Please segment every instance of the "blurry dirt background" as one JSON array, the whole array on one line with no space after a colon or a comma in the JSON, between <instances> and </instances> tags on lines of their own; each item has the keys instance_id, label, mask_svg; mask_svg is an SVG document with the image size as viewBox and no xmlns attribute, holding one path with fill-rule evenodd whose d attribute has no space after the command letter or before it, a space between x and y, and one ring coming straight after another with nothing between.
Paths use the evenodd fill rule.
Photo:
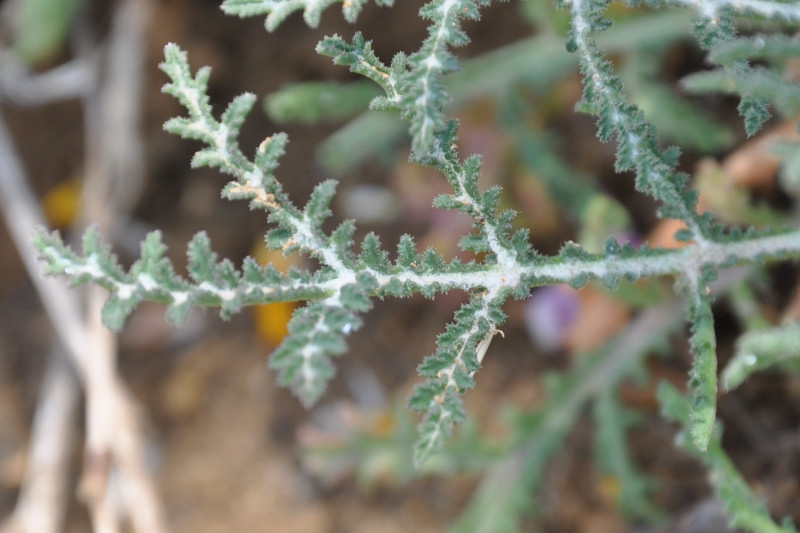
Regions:
<instances>
[{"instance_id":1,"label":"blurry dirt background","mask_svg":"<svg viewBox=\"0 0 800 533\"><path fill-rule=\"evenodd\" d=\"M165 323L161 306L143 305L121 335L120 368L148 418L154 465L173 531L183 533L286 531L294 533L376 533L444 531L462 509L477 481L468 476L426 477L401 484L387 478L365 486L343 472L336 480L323 482L301 462L300 435L327 410L307 413L289 393L277 387L265 361L273 346L254 331L254 316L246 311L225 324L212 311L194 314L185 328L176 330ZM212 65L210 93L217 110L245 89L262 96L290 82L350 78L345 69L314 53L314 45L325 34L351 36L355 29L344 21L337 6L327 10L319 29L308 29L296 13L273 34L266 34L261 17L244 20L223 16L215 0L168 0L151 2L144 108L146 188L133 216L145 229L161 228L177 266L183 265L184 243L199 229L207 230L218 253L238 261L258 245L265 229L264 215L250 213L244 203L219 202L219 189L225 180L214 171L189 169L189 161L198 144L171 136L160 129L166 119L181 112L175 100L159 91L166 78L157 68L165 42L176 42L189 52L191 66ZM689 529L687 516L713 517L716 509L700 466L672 446L673 427L658 417L653 390L657 378L685 384L688 361L683 340L674 341L674 355L653 362L654 383L624 388L625 399L651 418L628 435L638 465L659 482L654 500L673 518L662 530L628 524L617 512L609 488L593 472L589 416L574 429L566 447L549 468L540 526L549 532L725 531L719 521ZM4 227L0 227L0 506L0 514L11 512L23 472L25 448L44 362L53 335ZM752 379L739 393L721 402L728 450L776 515L800 516L800 471L797 434L800 382L774 373ZM378 302L361 330L351 336L349 353L338 360L338 376L323 403L334 411L338 401L352 406L363 382L375 388L384 408L407 397L416 381L415 366L429 353L462 296L456 295L435 303L420 299ZM568 365L565 355L538 355L525 333L518 303L512 303L503 338L494 341L475 390L465 396L469 412L487 432L498 431L492 417L501 405L534 406L541 398L540 372ZM37 191L42 197L58 185L81 177L83 161L83 126L79 103L62 103L35 109L2 108ZM274 130L287 130L291 143L277 175L300 205L315 183L332 176L343 180L343 188L359 180L387 184L391 170L367 165L359 175L331 176L322 171L312 158L316 144L336 127L274 126L257 107L244 127L241 143L246 154ZM400 2L390 11L369 5L357 23L383 59L414 46L425 35L425 24L417 17L418 2ZM479 24L466 24L473 43L456 52L464 58L531 34L513 3L492 5ZM595 141L591 118L573 114L562 118L576 152L591 158L580 166L609 165L613 154ZM400 233L422 231L426 223L403 211L389 222L359 229L376 229L390 249ZM69 509L68 530L75 533L89 530L84 508L76 499ZM724 315L719 319L721 354L729 353L736 323ZM100 29L108 26L108 6L94 7L91 17ZM80 475L80 456L74 460L74 479ZM778 456L769 440L784 443ZM140 229L130 229L130 240L141 238ZM128 264L134 257L123 251L121 260ZM554 233L553 243L567 235Z\"/></svg>"}]
</instances>

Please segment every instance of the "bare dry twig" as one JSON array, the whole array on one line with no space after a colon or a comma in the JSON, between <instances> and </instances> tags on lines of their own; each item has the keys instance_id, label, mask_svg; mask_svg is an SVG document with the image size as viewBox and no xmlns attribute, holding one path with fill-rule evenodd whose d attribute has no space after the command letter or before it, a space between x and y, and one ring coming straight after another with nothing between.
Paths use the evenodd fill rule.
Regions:
<instances>
[{"instance_id":1,"label":"bare dry twig","mask_svg":"<svg viewBox=\"0 0 800 533\"><path fill-rule=\"evenodd\" d=\"M167 531L165 515L147 462L140 414L136 403L116 373L116 338L99 323L99 309L105 296L94 290L88 294L84 313L76 294L55 280L42 277L28 240L36 227L44 224L44 218L29 187L24 170L4 124L0 121L0 204L18 249L84 388L86 396L87 424L86 458L80 492L89 507L95 533L116 533L126 517L138 533L159 533ZM140 84L143 67L143 36L148 10L146 1L124 0L118 6L108 46L104 78L82 70L76 74L97 82L95 89L89 91L80 82L56 91L50 86L60 80L74 80L75 73L46 76L36 87L44 88L37 93L46 99L57 95L84 95L87 133L87 171L83 202L83 220L92 220L108 230L121 211L126 213L137 192L119 185L141 184L141 145L138 128L141 105ZM64 482L64 453L73 428L70 405L76 405L77 392L67 382L71 375L64 361L52 360L39 399L26 482L13 517L7 523L6 530L45 533L60 531L65 495L57 489ZM97 65L92 49L73 65Z\"/></svg>"}]
</instances>

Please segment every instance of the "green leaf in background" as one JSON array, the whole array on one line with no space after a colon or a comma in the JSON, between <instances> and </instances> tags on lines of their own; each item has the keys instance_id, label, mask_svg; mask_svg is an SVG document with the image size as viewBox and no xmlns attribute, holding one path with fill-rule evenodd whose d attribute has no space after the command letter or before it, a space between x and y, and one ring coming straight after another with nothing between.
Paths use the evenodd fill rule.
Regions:
<instances>
[{"instance_id":1,"label":"green leaf in background","mask_svg":"<svg viewBox=\"0 0 800 533\"><path fill-rule=\"evenodd\" d=\"M726 367L722 375L723 389L732 390L741 384L747 377L756 372L783 362L800 359L800 324L791 324L782 327L759 331L752 331L742 335L737 343L736 353Z\"/></svg>"},{"instance_id":2,"label":"green leaf in background","mask_svg":"<svg viewBox=\"0 0 800 533\"><path fill-rule=\"evenodd\" d=\"M635 98L636 102L642 109L647 117L658 126L658 134L660 138L665 138L686 148L706 154L716 153L729 147L734 140L733 132L728 128L715 122L695 105L682 98L673 90L659 83L652 83L648 82L641 84Z\"/></svg>"},{"instance_id":3,"label":"green leaf in background","mask_svg":"<svg viewBox=\"0 0 800 533\"><path fill-rule=\"evenodd\" d=\"M366 110L371 100L380 94L375 84L366 80L348 83L320 82L311 82L289 85L267 96L264 101L265 110L270 119L278 123L292 122L313 123L324 121L336 121L344 119Z\"/></svg>"},{"instance_id":4,"label":"green leaf in background","mask_svg":"<svg viewBox=\"0 0 800 533\"><path fill-rule=\"evenodd\" d=\"M603 471L619 483L619 491L615 498L617 504L625 515L637 517L653 522L664 520L665 516L650 499L650 494L655 487L655 482L642 473L632 458L626 438L627 429L638 419L635 412L626 408L619 400L610 387L597 395L593 408L593 414L595 421L595 458Z\"/></svg>"},{"instance_id":5,"label":"green leaf in background","mask_svg":"<svg viewBox=\"0 0 800 533\"><path fill-rule=\"evenodd\" d=\"M16 11L16 17L13 23L14 35L12 48L19 57L31 65L35 66L50 60L60 51L64 44L73 20L84 0L21 0Z\"/></svg>"}]
</instances>

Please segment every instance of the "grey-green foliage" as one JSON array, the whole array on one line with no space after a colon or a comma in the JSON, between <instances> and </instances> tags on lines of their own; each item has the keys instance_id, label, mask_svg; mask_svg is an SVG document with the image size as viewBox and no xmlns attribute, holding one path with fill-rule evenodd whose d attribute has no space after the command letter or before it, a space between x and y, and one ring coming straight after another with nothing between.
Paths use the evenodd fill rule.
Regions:
<instances>
[{"instance_id":1,"label":"grey-green foliage","mask_svg":"<svg viewBox=\"0 0 800 533\"><path fill-rule=\"evenodd\" d=\"M225 13L242 17L248 17L262 15L267 15L265 26L270 31L275 29L293 12L302 10L304 19L309 26L316 27L319 23L322 12L328 7L335 3L342 3L342 11L346 19L351 22L355 21L367 0L225 0L222 4L222 9ZM393 0L376 0L377 5L393 6Z\"/></svg>"},{"instance_id":2,"label":"grey-green foliage","mask_svg":"<svg viewBox=\"0 0 800 533\"><path fill-rule=\"evenodd\" d=\"M40 231L33 238L49 273L70 276L75 283L94 282L112 292L103 314L109 326L118 330L139 302L150 300L166 303L170 319L180 322L194 305L218 307L223 318L248 305L279 301L305 301L290 320L289 335L270 358L281 383L291 387L306 406L317 402L334 372L333 357L346 352L346 337L362 325L361 315L370 309L372 297L405 297L419 292L429 298L457 288L471 295L439 337L435 353L425 358L418 369L423 379L410 400L411 407L423 413L414 453L418 465L442 450L455 427L467 417L461 395L473 387L486 350L505 319L502 306L510 298L524 298L536 287L559 283L580 287L594 279L615 290L622 282L667 275L676 277L687 296L693 366L689 382L691 409L683 418L698 454L713 452L717 394L716 349L710 284L720 270L729 266L783 260L800 257L800 229L756 230L725 227L708 213L697 213L697 192L688 187L688 176L678 169L679 149L662 147L646 114L629 100L620 76L599 45L597 35L613 25L605 15L608 0L559 0L570 26L564 44L578 61L584 81L580 110L596 115L599 140L616 143L616 169L633 175L637 190L658 201L660 216L679 219L687 226L677 236L687 244L681 249L636 249L609 239L600 252L592 252L567 241L557 255L546 256L531 247L527 229L513 229L514 212L499 209L500 188L480 189L481 157L458 155L458 124L445 115L450 96L445 76L460 69L452 49L468 42L461 22L477 17L490 0L430 0L419 13L430 23L427 36L416 51L397 54L388 65L381 61L361 32L349 40L336 35L323 38L316 50L374 83L380 93L371 100L372 109L395 113L408 121L412 162L439 170L453 191L435 198L434 208L460 211L472 219L472 231L461 239L460 247L481 259L470 261L446 260L433 248L420 253L412 236L402 236L391 254L372 232L356 245L354 221L345 221L331 231L323 229L336 188L333 181L320 182L302 208L294 204L274 175L287 139L281 132L265 139L251 157L242 152L237 141L239 130L256 97L250 94L239 95L217 119L206 94L210 71L206 66L192 74L186 53L174 44L167 45L162 69L170 80L163 89L183 103L187 115L167 121L166 130L203 143L191 165L215 167L232 179L223 189L225 199L249 201L251 208L264 210L272 227L265 237L270 248L313 256L320 266L315 270L296 269L284 274L249 259L239 268L213 254L207 237L200 233L189 245L189 278L178 277L166 258L159 233L153 233L143 242L141 259L126 273L91 229L86 235L82 254L70 250L58 235ZM688 7L694 10L694 35L733 83L748 134L754 134L768 116L768 105L775 94L750 83L763 73L749 64L752 41L736 38L739 18L768 18L796 28L800 21L800 4L775 0L653 1L641 2L652 8ZM315 26L322 10L335 0L226 0L223 9L242 16L267 15L267 29L273 29L292 12L303 9L307 23ZM365 0L342 3L347 19L355 19ZM551 447L556 446L570 424L560 417ZM605 420L616 404L599 402L598 419ZM608 464L639 484L623 461ZM618 439L623 428L612 428L605 438ZM776 42L775 48L791 54L790 44ZM516 131L523 144L536 144ZM573 398L568 416L578 413ZM526 472L538 472L542 464L537 463ZM778 112L787 108L778 100Z\"/></svg>"},{"instance_id":3,"label":"grey-green foliage","mask_svg":"<svg viewBox=\"0 0 800 533\"><path fill-rule=\"evenodd\" d=\"M318 123L324 121L335 121L350 117L366 108L370 100L378 94L379 89L367 79L344 84L328 82L310 82L288 86L266 97L264 103L265 110L272 120L278 123L297 122Z\"/></svg>"},{"instance_id":4,"label":"grey-green foliage","mask_svg":"<svg viewBox=\"0 0 800 533\"><path fill-rule=\"evenodd\" d=\"M756 372L773 366L780 363L800 360L800 325L795 323L780 327L747 332L740 337L737 343L735 355L725 368L721 376L723 388L730 390L738 386L749 376Z\"/></svg>"}]
</instances>

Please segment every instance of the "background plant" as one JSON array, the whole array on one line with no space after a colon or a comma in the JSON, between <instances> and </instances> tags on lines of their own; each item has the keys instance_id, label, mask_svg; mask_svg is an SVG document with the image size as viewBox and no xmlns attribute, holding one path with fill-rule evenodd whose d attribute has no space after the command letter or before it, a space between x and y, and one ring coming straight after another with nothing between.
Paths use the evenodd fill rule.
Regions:
<instances>
[{"instance_id":1,"label":"background plant","mask_svg":"<svg viewBox=\"0 0 800 533\"><path fill-rule=\"evenodd\" d=\"M735 522L755 530L776 526L724 461L714 433L717 386L716 342L711 305L718 271L735 265L760 264L798 256L800 236L795 229L741 229L697 211L697 190L687 188L689 176L678 171L678 150L662 148L645 113L629 101L620 76L598 46L593 34L609 28L605 2L563 2L566 46L580 64L585 87L579 109L596 115L599 139L617 143L616 169L633 173L637 189L660 202L659 216L682 221L679 249L635 247L610 238L599 248L567 242L557 255L547 256L533 249L526 229L513 229L514 212L499 208L500 188L479 189L480 157L461 158L457 148L458 124L445 116L449 95L468 90L470 81L453 76L451 89L444 80L459 65L449 49L467 42L460 22L477 17L484 2L448 0L426 3L420 14L431 22L428 37L415 54L398 54L388 65L380 61L360 33L349 41L337 36L323 38L316 50L377 84L383 94L371 100L372 109L396 112L410 123L411 161L441 171L453 190L436 198L434 207L466 213L473 222L473 230L459 241L462 251L474 254L476 261L446 260L433 248L420 253L410 235L400 239L394 256L384 250L376 234L368 234L357 247L354 243L355 223L347 220L331 231L323 229L336 184L329 181L318 184L304 208L295 206L273 175L287 138L279 133L264 140L251 160L242 153L235 138L256 97L246 94L236 98L217 120L206 93L210 71L205 67L192 76L186 56L176 45L167 46L162 68L171 80L164 88L186 107L188 116L168 121L166 129L207 144L193 157L193 166L214 166L234 178L222 191L225 198L249 200L251 207L265 210L275 227L267 235L268 246L288 253L301 252L319 261L320 269L282 272L247 259L240 270L227 260L218 261L204 233L189 242L189 279L178 277L164 255L165 249L156 231L143 242L140 259L125 273L93 230L85 233L83 254L76 254L55 235L40 231L34 240L51 273L69 275L77 282L95 281L113 292L102 312L107 325L118 329L140 301L153 300L168 304L168 317L181 322L193 306L219 306L223 318L247 305L300 300L309 302L293 314L288 337L270 358L282 381L308 406L318 401L333 373L332 357L345 351L344 337L361 326L360 314L371 309L370 298L422 294L429 297L458 288L471 296L438 340L436 352L424 360L418 370L425 380L411 397L410 406L424 413L415 447L415 462L421 465L443 448L454 427L466 418L461 395L471 387L492 340L506 318L501 308L508 298L525 298L534 287L564 283L580 288L593 279L614 290L646 277L674 276L687 308L694 362L689 382L691 410L684 409L674 394L662 394L666 412L687 425L692 446L721 480L717 487ZM625 415L607 388L631 373L658 335L642 341L637 324L657 321L666 333L671 322L644 312L630 329L570 373L551 380L552 406L526 420L524 415L513 424L524 429L508 447L505 461L493 466L465 519L476 530L514 530L525 503L518 496L533 489L542 467L589 399L599 423L598 447L633 495L641 497L643 484L623 454L614 462L609 443L623 441ZM792 3L763 1L746 4L695 2L694 34L720 69L686 80L692 90L725 89L736 93L747 134L754 135L768 118L768 104L783 114L796 113L797 87L774 73L797 50L780 32L798 25L800 14ZM527 161L547 168L551 193L587 222L597 216L598 192L588 181L559 165L537 137L514 120L515 105L526 105L511 93L504 115ZM323 5L298 2L227 2L222 8L237 15L267 15L268 30L292 12L303 8L307 23L315 25ZM736 29L741 21L769 20L768 33L738 39ZM599 213L615 230L626 224L613 201ZM743 339L745 368L762 366L749 361L775 361L784 357L751 352ZM364 2L345 3L345 16L355 18ZM516 481L505 495L496 488L499 479ZM775 346L788 330L766 335ZM682 6L682 2L650 3L649 7ZM763 67L749 64L755 58L767 58ZM643 499L634 512L642 513L648 504ZM515 57L527 58L531 53L517 50Z\"/></svg>"}]
</instances>

